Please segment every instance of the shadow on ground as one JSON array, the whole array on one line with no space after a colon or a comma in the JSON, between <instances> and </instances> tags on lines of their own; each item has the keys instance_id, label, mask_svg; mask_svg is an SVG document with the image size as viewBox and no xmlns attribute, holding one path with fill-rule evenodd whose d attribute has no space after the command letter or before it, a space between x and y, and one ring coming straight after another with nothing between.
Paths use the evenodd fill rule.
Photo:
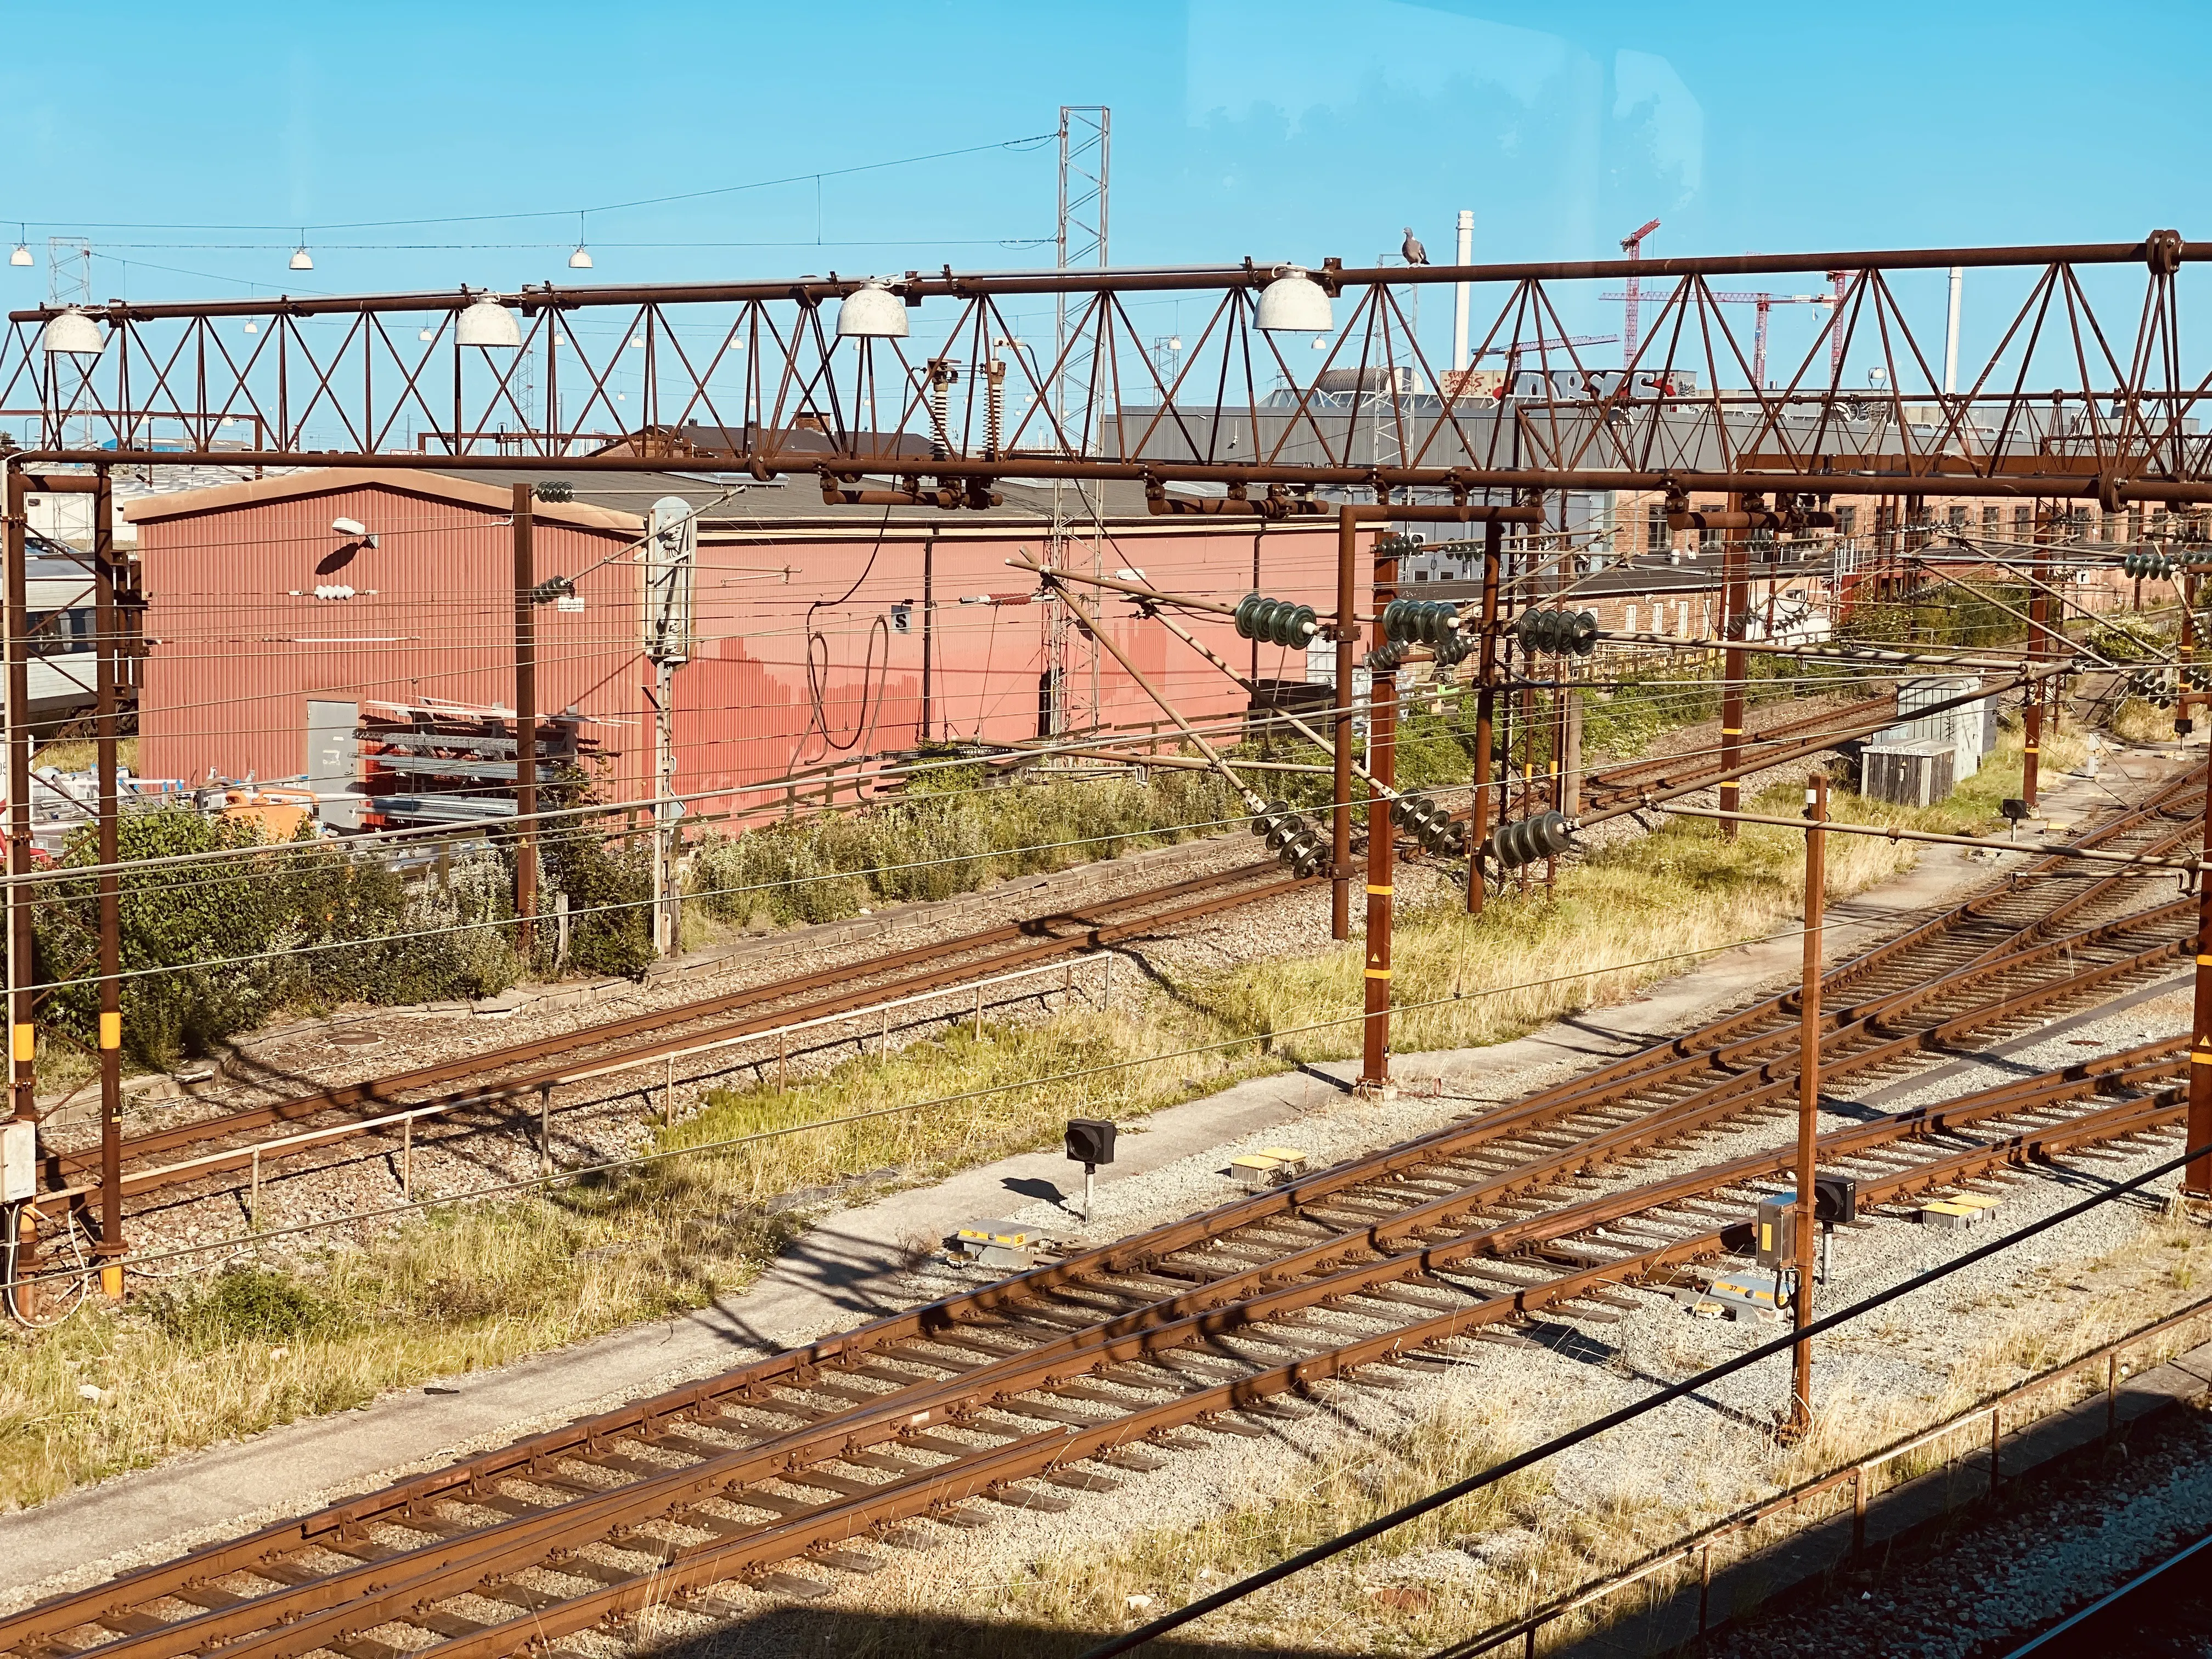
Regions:
<instances>
[{"instance_id":1,"label":"shadow on ground","mask_svg":"<svg viewBox=\"0 0 2212 1659\"><path fill-rule=\"evenodd\" d=\"M1078 1632L1022 1622L976 1620L950 1616L880 1614L785 1605L764 1610L757 1617L732 1621L702 1637L682 1638L647 1650L659 1659L1073 1659L1110 1632ZM1181 1639L1170 1636L1139 1650L1145 1659L1351 1659L1364 1649L1267 1647Z\"/></svg>"}]
</instances>

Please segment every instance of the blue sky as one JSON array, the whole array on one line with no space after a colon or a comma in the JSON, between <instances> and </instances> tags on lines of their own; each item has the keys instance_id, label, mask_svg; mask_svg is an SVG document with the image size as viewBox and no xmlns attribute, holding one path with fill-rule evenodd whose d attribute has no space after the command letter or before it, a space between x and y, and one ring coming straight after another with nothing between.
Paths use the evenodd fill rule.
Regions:
<instances>
[{"instance_id":1,"label":"blue sky","mask_svg":"<svg viewBox=\"0 0 2212 1659\"><path fill-rule=\"evenodd\" d=\"M15 306L46 297L46 237L76 234L93 243L94 298L329 292L562 279L579 209L800 175L797 183L588 215L583 228L605 282L1049 263L1054 148L995 148L1054 128L1062 101L1113 107L1112 249L1116 264L1373 258L1412 224L1442 258L1457 208L1475 210L1478 258L1597 257L1646 218L1663 220L1653 253L2130 239L2159 224L2212 237L2200 66L2212 10L2180 5L1548 6L1368 0L1131 0L1112 4L569 5L118 3L71 23L40 8L37 48L0 66L0 116L9 157L0 231L24 220L39 266L0 269L0 295ZM554 217L351 229L340 224L540 210ZM936 161L813 179L812 173L988 145ZM298 226L315 252L312 274L284 268Z\"/></svg>"}]
</instances>

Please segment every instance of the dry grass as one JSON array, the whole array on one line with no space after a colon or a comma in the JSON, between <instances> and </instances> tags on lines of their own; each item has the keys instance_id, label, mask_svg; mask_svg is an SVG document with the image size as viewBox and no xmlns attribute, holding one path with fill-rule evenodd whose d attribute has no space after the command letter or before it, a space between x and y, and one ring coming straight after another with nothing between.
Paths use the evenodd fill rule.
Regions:
<instances>
[{"instance_id":1,"label":"dry grass","mask_svg":"<svg viewBox=\"0 0 2212 1659\"><path fill-rule=\"evenodd\" d=\"M2171 743L2174 738L2172 712L2159 709L2142 698L2131 696L2124 699L2110 717L2107 728L2116 737L2127 743L2146 744Z\"/></svg>"},{"instance_id":2,"label":"dry grass","mask_svg":"<svg viewBox=\"0 0 2212 1659\"><path fill-rule=\"evenodd\" d=\"M367 1249L334 1250L284 1269L316 1314L276 1334L238 1319L87 1306L44 1339L0 1341L0 1502L23 1503L190 1448L365 1401L381 1389L504 1362L675 1310L751 1282L805 1213L1053 1142L1070 1114L1131 1118L1303 1059L1350 1052L1355 1025L1272 1042L1271 1033L1358 1009L1361 959L1355 945L1172 985L1136 1014L1069 1013L1030 1024L987 1024L980 1041L963 1024L887 1057L855 1060L775 1086L715 1091L698 1114L658 1136L673 1149L967 1094L973 1097L669 1162L539 1199L458 1207L410 1223ZM1401 1049L1497 1041L1680 970L1680 959L1541 986L1565 964L1717 948L1794 917L1802 890L1802 836L1751 828L1731 851L1709 825L1676 820L1655 835L1565 868L1556 896L1497 903L1479 926L1451 913L1410 917L1396 939L1401 1001L1461 994L1463 1000L1400 1017ZM1830 841L1831 893L1856 892L1910 861L1909 848L1840 836ZM2017 787L2016 749L1945 808L1911 819L1978 826L1998 796ZM76 1393L87 1383L112 1393L96 1406ZM1764 804L1791 811L1786 790Z\"/></svg>"},{"instance_id":3,"label":"dry grass","mask_svg":"<svg viewBox=\"0 0 2212 1659\"><path fill-rule=\"evenodd\" d=\"M11 1508L190 1449L364 1403L384 1389L492 1366L685 1307L756 1273L787 1236L757 1215L707 1218L657 1207L673 1194L644 1195L618 1212L589 1202L514 1201L439 1212L364 1250L340 1250L276 1271L238 1263L215 1280L142 1299L121 1312L93 1300L41 1338L0 1343L0 1504Z\"/></svg>"}]
</instances>

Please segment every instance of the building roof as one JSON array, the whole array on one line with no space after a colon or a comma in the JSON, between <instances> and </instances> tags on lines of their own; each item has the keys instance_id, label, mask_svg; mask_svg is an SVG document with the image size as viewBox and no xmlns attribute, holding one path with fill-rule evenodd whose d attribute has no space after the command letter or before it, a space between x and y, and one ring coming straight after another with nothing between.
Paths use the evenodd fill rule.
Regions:
<instances>
[{"instance_id":1,"label":"building roof","mask_svg":"<svg viewBox=\"0 0 2212 1659\"><path fill-rule=\"evenodd\" d=\"M512 483L529 479L526 473L500 473L498 485L478 481L482 476L457 476L440 471L372 467L311 469L281 476L147 497L131 503L124 515L131 522L140 524L371 486L501 512L510 508ZM532 516L580 528L634 533L644 528L644 514L579 501L538 501Z\"/></svg>"}]
</instances>

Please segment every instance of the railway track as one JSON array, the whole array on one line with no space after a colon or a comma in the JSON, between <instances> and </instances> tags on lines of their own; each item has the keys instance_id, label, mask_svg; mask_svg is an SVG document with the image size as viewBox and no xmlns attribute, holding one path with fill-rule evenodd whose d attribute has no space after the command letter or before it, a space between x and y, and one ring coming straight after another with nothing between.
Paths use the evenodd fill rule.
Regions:
<instances>
[{"instance_id":1,"label":"railway track","mask_svg":"<svg viewBox=\"0 0 2212 1659\"><path fill-rule=\"evenodd\" d=\"M2087 1607L2003 1655L2009 1659L2100 1659L2112 1654L2202 1651L2196 1644L2212 1633L2212 1590L2204 1569L2212 1560L2212 1534L2191 1540Z\"/></svg>"},{"instance_id":2,"label":"railway track","mask_svg":"<svg viewBox=\"0 0 2212 1659\"><path fill-rule=\"evenodd\" d=\"M436 1112L436 1128L419 1121L410 1133L423 1146L523 1127L530 1101L584 1074L652 1060L1064 958L1309 886L1265 861L1178 882L1085 907L1059 911L890 954L858 969L848 966L799 974L682 1005L235 1110L126 1139L122 1149L124 1198L183 1205L234 1188L244 1171L270 1181L396 1152L400 1132L380 1121L398 1110ZM1590 775L1599 806L1638 799L1647 790L1720 774L1717 756L1631 763ZM50 1153L47 1188L34 1202L44 1214L90 1200L100 1155L95 1143ZM1750 744L1789 743L1844 719L1871 718L1894 706L1894 695L1763 727ZM321 1130L356 1123L359 1140L331 1134L306 1147L256 1154L261 1131ZM150 1206L140 1201L128 1213L141 1217Z\"/></svg>"},{"instance_id":3,"label":"railway track","mask_svg":"<svg viewBox=\"0 0 2212 1659\"><path fill-rule=\"evenodd\" d=\"M1804 742L1820 734L1849 730L1894 717L1897 699L1894 692L1834 708L1770 723L1746 732L1737 770L1747 775L1799 757ZM1680 756L1663 756L1592 771L1583 782L1584 807L1594 813L1638 801L1644 793L1718 780L1723 771L1717 754L1701 752ZM1787 746L1789 755L1775 754L1777 745Z\"/></svg>"},{"instance_id":4,"label":"railway track","mask_svg":"<svg viewBox=\"0 0 2212 1659\"><path fill-rule=\"evenodd\" d=\"M175 1188L187 1202L256 1163L255 1132L322 1127L354 1120L378 1143L364 1155L383 1157L389 1150L370 1123L397 1109L442 1109L453 1134L515 1127L518 1105L586 1073L651 1060L1074 956L1312 885L1268 860L1186 880L1081 908L1064 910L886 955L865 964L823 969L587 1028L465 1054L385 1077L251 1107L129 1139L123 1143L123 1192L127 1200ZM100 1157L96 1143L59 1152L47 1160L55 1185L36 1201L49 1213L85 1195ZM298 1155L310 1164L330 1158L332 1142Z\"/></svg>"},{"instance_id":5,"label":"railway track","mask_svg":"<svg viewBox=\"0 0 2212 1659\"><path fill-rule=\"evenodd\" d=\"M1601 1321L1726 1248L1766 1184L1788 1182L1795 1152L1784 1145L1631 1185L1626 1176L1709 1134L1791 1111L1795 999L1772 997L1613 1065L1363 1159L547 1434L0 1620L6 1653L185 1654L491 1655L587 1629L678 1596L709 1614L734 1607L710 1587L735 1579L803 1595L820 1587L787 1567L866 1573L890 1549L975 1522L975 1504L1051 1509L1155 1460L1184 1431L1249 1435L1330 1382L1388 1388L1434 1346L1485 1337L1538 1313ZM2144 902L2157 878L2090 873L2050 860L1831 971L1821 1043L1832 1085L1863 1087L2024 1031L2171 972L2192 927L2189 905ZM2166 1042L1825 1136L1823 1163L1859 1174L1863 1204L1875 1208L2079 1148L2167 1133L2185 1110L2181 1046ZM2148 851L2196 836L2167 812L2197 782L2182 780L2100 834Z\"/></svg>"}]
</instances>

